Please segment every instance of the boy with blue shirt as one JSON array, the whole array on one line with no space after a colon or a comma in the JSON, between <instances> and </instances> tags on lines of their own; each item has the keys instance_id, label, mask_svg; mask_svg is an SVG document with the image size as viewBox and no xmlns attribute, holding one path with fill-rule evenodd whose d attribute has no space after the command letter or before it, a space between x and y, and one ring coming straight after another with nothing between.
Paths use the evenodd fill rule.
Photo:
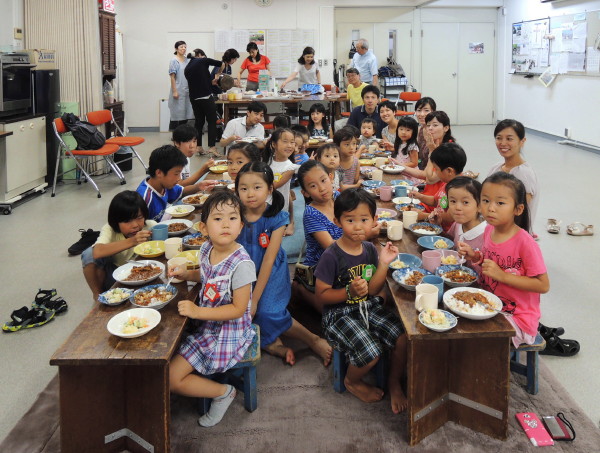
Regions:
<instances>
[{"instance_id":1,"label":"boy with blue shirt","mask_svg":"<svg viewBox=\"0 0 600 453\"><path fill-rule=\"evenodd\" d=\"M150 220L160 221L161 220L168 205L176 202L183 196L195 193L201 190L211 189L216 183L216 181L203 181L184 187L177 183L181 180L181 174L184 167L187 163L187 159L175 146L169 145L165 145L154 150L150 155L148 172L149 176L141 182L136 191L140 194L148 207Z\"/></svg>"},{"instance_id":2,"label":"boy with blue shirt","mask_svg":"<svg viewBox=\"0 0 600 453\"><path fill-rule=\"evenodd\" d=\"M384 346L393 349L389 378L392 411L397 414L407 408L407 399L401 388L400 382L406 363L406 338L399 318L382 306L383 299L376 295L383 289L386 279L388 266L398 256L398 249L389 242L381 250L379 256L374 245L366 240L375 224L376 205L374 199L363 189L352 188L343 191L334 201L334 221L343 231L343 235L323 253L314 273L316 278L315 295L323 305L322 325L325 337L332 346L344 353L350 363L344 381L347 390L364 402L374 402L383 399L383 390L368 384L362 380L381 358Z\"/></svg>"}]
</instances>

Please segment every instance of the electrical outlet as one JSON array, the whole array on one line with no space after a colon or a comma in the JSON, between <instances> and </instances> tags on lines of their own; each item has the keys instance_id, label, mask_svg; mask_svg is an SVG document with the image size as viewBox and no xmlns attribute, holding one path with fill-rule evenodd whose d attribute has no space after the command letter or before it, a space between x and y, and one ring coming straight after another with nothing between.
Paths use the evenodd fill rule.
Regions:
<instances>
[{"instance_id":1,"label":"electrical outlet","mask_svg":"<svg viewBox=\"0 0 600 453\"><path fill-rule=\"evenodd\" d=\"M570 128L566 127L568 128L565 128L564 132L564 136L567 138L571 138L570 136L571 132Z\"/></svg>"},{"instance_id":2,"label":"electrical outlet","mask_svg":"<svg viewBox=\"0 0 600 453\"><path fill-rule=\"evenodd\" d=\"M322 59L319 59L318 61L318 65L321 66L322 66Z\"/></svg>"},{"instance_id":3,"label":"electrical outlet","mask_svg":"<svg viewBox=\"0 0 600 453\"><path fill-rule=\"evenodd\" d=\"M324 65L327 66L328 64L328 59L324 59Z\"/></svg>"}]
</instances>

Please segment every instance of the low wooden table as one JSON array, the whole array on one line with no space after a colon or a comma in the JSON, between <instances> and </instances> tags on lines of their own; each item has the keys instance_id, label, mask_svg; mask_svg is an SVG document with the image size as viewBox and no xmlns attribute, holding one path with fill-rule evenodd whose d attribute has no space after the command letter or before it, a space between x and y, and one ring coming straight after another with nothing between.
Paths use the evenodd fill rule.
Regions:
<instances>
[{"instance_id":1,"label":"low wooden table","mask_svg":"<svg viewBox=\"0 0 600 453\"><path fill-rule=\"evenodd\" d=\"M170 452L169 427L170 423L169 362L179 344L187 319L178 314L177 302L182 299L194 300L198 291L197 285L188 291L187 283L175 284L178 290L176 298L160 311L162 319L159 325L143 336L130 339L123 339L110 334L105 326L116 313L132 308L129 301L115 308L98 303L51 358L50 363L59 367L60 403L61 453L69 453L119 451L126 449L133 452Z\"/></svg>"},{"instance_id":2,"label":"low wooden table","mask_svg":"<svg viewBox=\"0 0 600 453\"><path fill-rule=\"evenodd\" d=\"M509 383L510 371L509 360L510 338L515 335L514 329L501 314L487 320L475 321L460 317L456 327L447 332L437 333L429 330L418 321L418 313L415 307L415 293L407 290L396 283L390 270L386 281L397 308L408 338L407 363L408 433L410 446L415 445L450 420L499 439L506 439L508 426ZM416 242L417 236L405 228L402 241L393 241L401 253L420 255L423 250ZM378 207L394 209L393 203L377 200ZM402 179L401 175L384 175L383 180L388 183L393 179Z\"/></svg>"}]
</instances>

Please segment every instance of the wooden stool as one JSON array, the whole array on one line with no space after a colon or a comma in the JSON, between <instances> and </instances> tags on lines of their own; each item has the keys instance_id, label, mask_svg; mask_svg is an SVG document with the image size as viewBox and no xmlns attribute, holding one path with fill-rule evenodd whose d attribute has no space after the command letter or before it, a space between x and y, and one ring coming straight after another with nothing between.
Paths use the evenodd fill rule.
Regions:
<instances>
[{"instance_id":1,"label":"wooden stool","mask_svg":"<svg viewBox=\"0 0 600 453\"><path fill-rule=\"evenodd\" d=\"M233 385L238 390L244 392L244 406L247 411L252 412L257 409L257 397L256 366L261 359L260 340L260 329L258 325L252 324L252 328L256 333L242 360L224 373L219 373L207 376L206 377L212 380ZM212 398L198 398L198 411L201 416L209 411Z\"/></svg>"},{"instance_id":2,"label":"wooden stool","mask_svg":"<svg viewBox=\"0 0 600 453\"><path fill-rule=\"evenodd\" d=\"M526 388L527 392L534 395L538 393L539 378L539 352L544 350L546 346L546 343L543 337L538 333L533 344L530 345L524 344L515 350L511 352L510 370L527 377L527 382ZM519 356L520 352L526 352L527 354L526 365L519 363Z\"/></svg>"},{"instance_id":3,"label":"wooden stool","mask_svg":"<svg viewBox=\"0 0 600 453\"><path fill-rule=\"evenodd\" d=\"M346 388L344 384L344 380L347 370L347 366L345 354L334 348L333 353L333 372L334 390L339 393L345 392ZM376 386L385 391L387 382L387 372L385 364L385 351L371 371L375 371L376 379Z\"/></svg>"}]
</instances>

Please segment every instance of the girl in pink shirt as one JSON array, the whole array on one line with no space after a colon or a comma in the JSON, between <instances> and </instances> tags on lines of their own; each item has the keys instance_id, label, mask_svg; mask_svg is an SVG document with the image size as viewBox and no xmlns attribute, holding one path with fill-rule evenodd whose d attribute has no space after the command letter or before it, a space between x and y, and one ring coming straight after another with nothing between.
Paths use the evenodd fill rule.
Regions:
<instances>
[{"instance_id":1,"label":"girl in pink shirt","mask_svg":"<svg viewBox=\"0 0 600 453\"><path fill-rule=\"evenodd\" d=\"M530 225L530 216L527 208L526 191L522 182L513 175L501 171L491 175L484 181L481 196L481 211L488 225L485 229L482 250L476 251L465 242L459 242L458 247L460 253L477 264L482 263L480 282L481 288L493 293L501 299L503 304L503 313L515 329L516 335L512 339L515 348L523 343L532 345L536 337L540 316L540 294L545 293L549 290L549 279L539 246L528 232Z\"/></svg>"}]
</instances>

